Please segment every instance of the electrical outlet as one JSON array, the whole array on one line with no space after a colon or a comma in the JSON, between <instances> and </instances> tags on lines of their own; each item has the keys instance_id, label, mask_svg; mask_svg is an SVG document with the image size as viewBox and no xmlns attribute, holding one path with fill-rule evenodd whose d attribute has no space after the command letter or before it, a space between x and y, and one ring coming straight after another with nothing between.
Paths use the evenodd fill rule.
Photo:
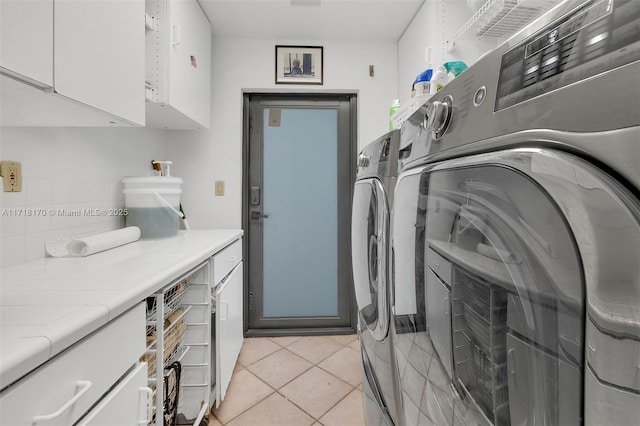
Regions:
<instances>
[{"instance_id":1,"label":"electrical outlet","mask_svg":"<svg viewBox=\"0 0 640 426\"><path fill-rule=\"evenodd\" d=\"M4 192L21 192L22 188L22 182L21 163L12 161L2 161L0 164L0 174L3 178L3 188Z\"/></svg>"},{"instance_id":2,"label":"electrical outlet","mask_svg":"<svg viewBox=\"0 0 640 426\"><path fill-rule=\"evenodd\" d=\"M223 196L225 191L225 182L223 181L215 181L215 195L218 196Z\"/></svg>"}]
</instances>

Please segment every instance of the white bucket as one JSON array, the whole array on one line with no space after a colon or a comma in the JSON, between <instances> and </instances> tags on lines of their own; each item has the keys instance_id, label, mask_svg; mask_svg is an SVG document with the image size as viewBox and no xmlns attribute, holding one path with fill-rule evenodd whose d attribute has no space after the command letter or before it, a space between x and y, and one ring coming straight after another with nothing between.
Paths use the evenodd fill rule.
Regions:
<instances>
[{"instance_id":1,"label":"white bucket","mask_svg":"<svg viewBox=\"0 0 640 426\"><path fill-rule=\"evenodd\" d=\"M123 193L125 197L125 206L127 210L126 225L139 227L141 231L141 238L161 238L173 236L177 234L180 215L179 209L180 205L182 178L170 177L152 176L154 177L128 177L123 179L124 186Z\"/></svg>"}]
</instances>

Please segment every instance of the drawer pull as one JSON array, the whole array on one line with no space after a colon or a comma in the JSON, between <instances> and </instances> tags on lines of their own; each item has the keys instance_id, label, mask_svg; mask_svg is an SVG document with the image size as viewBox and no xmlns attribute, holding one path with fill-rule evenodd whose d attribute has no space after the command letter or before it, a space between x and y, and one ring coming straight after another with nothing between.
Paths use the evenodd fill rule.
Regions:
<instances>
[{"instance_id":1,"label":"drawer pull","mask_svg":"<svg viewBox=\"0 0 640 426\"><path fill-rule=\"evenodd\" d=\"M74 404L91 388L92 384L90 381L78 381L76 385L76 389L80 389L77 394L76 394L61 407L55 412L51 414L39 416L34 416L32 425L42 422L51 420L56 418L60 416Z\"/></svg>"},{"instance_id":2,"label":"drawer pull","mask_svg":"<svg viewBox=\"0 0 640 426\"><path fill-rule=\"evenodd\" d=\"M227 262L231 263L236 261L238 258L238 256L234 256L230 257L227 261Z\"/></svg>"},{"instance_id":3,"label":"drawer pull","mask_svg":"<svg viewBox=\"0 0 640 426\"><path fill-rule=\"evenodd\" d=\"M147 397L147 401L145 405L146 407L146 418L138 421L138 425L146 425L150 423L152 419L153 413L153 390L148 387L143 387L139 389L141 394L144 393Z\"/></svg>"}]
</instances>

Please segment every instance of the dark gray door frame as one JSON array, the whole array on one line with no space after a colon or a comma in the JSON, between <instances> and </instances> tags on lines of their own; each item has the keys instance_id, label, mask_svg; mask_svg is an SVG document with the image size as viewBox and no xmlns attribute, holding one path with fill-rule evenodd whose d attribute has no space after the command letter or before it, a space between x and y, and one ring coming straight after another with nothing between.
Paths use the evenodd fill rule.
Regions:
<instances>
[{"instance_id":1,"label":"dark gray door frame","mask_svg":"<svg viewBox=\"0 0 640 426\"><path fill-rule=\"evenodd\" d=\"M351 230L351 211L356 169L357 147L357 94L350 92L342 92L334 93L328 92L306 93L296 91L283 93L263 92L256 91L243 93L243 121L242 220L242 225L245 232L244 255L245 280L244 285L244 302L245 310L243 322L246 336L283 335L298 335L327 334L331 333L340 334L354 333L357 325L357 310L352 282L350 228ZM348 163L348 167L338 165L338 182L346 185L350 188L348 199L339 200L339 209L348 209L348 214L339 215L338 230L339 234L348 233L348 247L342 247L338 262L339 275L344 274L349 276L348 301L348 314L349 324L319 328L311 326L315 319L311 318L300 328L285 330L270 328L249 329L250 307L255 308L256 301L261 300L262 294L254 294L251 298L249 282L251 278L249 266L261 268L262 257L251 254L250 240L257 237L251 235L250 228L251 224L250 213L249 166L250 144L253 123L257 126L262 124L250 122L252 100L261 99L265 101L285 102L293 106L322 101L348 101L349 158L338 158ZM278 321L274 319L273 324L277 326Z\"/></svg>"}]
</instances>

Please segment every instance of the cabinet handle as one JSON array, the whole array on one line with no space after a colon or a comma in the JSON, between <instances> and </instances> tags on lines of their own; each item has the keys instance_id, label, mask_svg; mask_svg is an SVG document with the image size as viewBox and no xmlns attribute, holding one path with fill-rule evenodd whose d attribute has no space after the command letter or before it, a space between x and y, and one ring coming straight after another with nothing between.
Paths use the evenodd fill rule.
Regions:
<instances>
[{"instance_id":1,"label":"cabinet handle","mask_svg":"<svg viewBox=\"0 0 640 426\"><path fill-rule=\"evenodd\" d=\"M221 309L221 311L224 311L224 316L221 315L221 321L227 321L228 319L228 315L229 305L227 301L221 300L220 303L222 304L220 305L225 307L225 309Z\"/></svg>"},{"instance_id":2,"label":"cabinet handle","mask_svg":"<svg viewBox=\"0 0 640 426\"><path fill-rule=\"evenodd\" d=\"M227 262L231 263L236 261L238 258L238 256L234 256L230 257L227 261Z\"/></svg>"},{"instance_id":3,"label":"cabinet handle","mask_svg":"<svg viewBox=\"0 0 640 426\"><path fill-rule=\"evenodd\" d=\"M91 388L92 384L90 381L78 381L76 384L76 389L80 388L77 394L76 394L61 407L55 412L51 414L39 416L34 416L32 424L34 425L38 423L51 420L56 418L60 416L74 404Z\"/></svg>"},{"instance_id":4,"label":"cabinet handle","mask_svg":"<svg viewBox=\"0 0 640 426\"><path fill-rule=\"evenodd\" d=\"M153 397L153 390L148 387L143 387L139 389L140 394L145 393L147 397L146 408L146 418L138 421L138 425L145 425L149 424L152 418L153 412L153 403L152 405Z\"/></svg>"},{"instance_id":5,"label":"cabinet handle","mask_svg":"<svg viewBox=\"0 0 640 426\"><path fill-rule=\"evenodd\" d=\"M172 38L172 45L175 46L180 44L181 42L181 27L176 25L172 27L173 31L172 32L173 37Z\"/></svg>"}]
</instances>

